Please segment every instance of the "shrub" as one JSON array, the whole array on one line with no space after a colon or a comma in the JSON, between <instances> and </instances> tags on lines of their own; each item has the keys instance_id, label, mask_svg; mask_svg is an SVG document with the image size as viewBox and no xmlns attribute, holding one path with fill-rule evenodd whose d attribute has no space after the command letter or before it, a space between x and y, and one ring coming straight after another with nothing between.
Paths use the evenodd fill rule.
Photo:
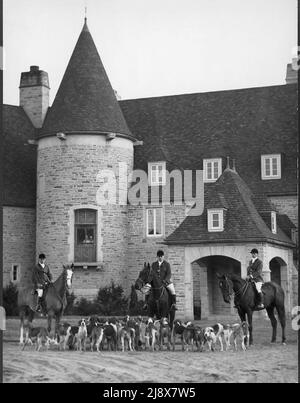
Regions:
<instances>
[{"instance_id":1,"label":"shrub","mask_svg":"<svg viewBox=\"0 0 300 403\"><path fill-rule=\"evenodd\" d=\"M94 301L90 301L85 298L82 297L77 301L75 303L72 311L73 315L77 315L88 316L92 315L99 314L100 310L99 309L99 305Z\"/></svg>"},{"instance_id":2,"label":"shrub","mask_svg":"<svg viewBox=\"0 0 300 403\"><path fill-rule=\"evenodd\" d=\"M74 307L74 302L76 298L76 297L72 291L71 295L67 290L66 300L67 298L67 305L64 311L64 315L73 315Z\"/></svg>"},{"instance_id":3,"label":"shrub","mask_svg":"<svg viewBox=\"0 0 300 403\"><path fill-rule=\"evenodd\" d=\"M8 286L6 286L3 290L3 306L6 312L6 316L17 316L18 314L18 290L16 285L11 282L10 282Z\"/></svg>"},{"instance_id":4,"label":"shrub","mask_svg":"<svg viewBox=\"0 0 300 403\"><path fill-rule=\"evenodd\" d=\"M128 302L127 298L122 295L124 291L122 287L114 284L113 280L110 286L105 287L99 289L98 294L94 302L99 306L99 313L106 316L118 316L127 314L128 310Z\"/></svg>"}]
</instances>

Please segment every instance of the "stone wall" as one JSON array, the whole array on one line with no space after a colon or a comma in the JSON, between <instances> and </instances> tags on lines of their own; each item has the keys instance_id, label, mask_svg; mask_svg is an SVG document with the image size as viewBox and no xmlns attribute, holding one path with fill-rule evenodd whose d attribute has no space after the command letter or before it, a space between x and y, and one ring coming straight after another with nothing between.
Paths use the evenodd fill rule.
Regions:
<instances>
[{"instance_id":1,"label":"stone wall","mask_svg":"<svg viewBox=\"0 0 300 403\"><path fill-rule=\"evenodd\" d=\"M31 280L31 270L35 263L35 242L36 212L34 208L8 207L4 206L3 211L3 285L7 286L12 279L12 269L13 265L19 265L19 285L28 284Z\"/></svg>"},{"instance_id":2,"label":"stone wall","mask_svg":"<svg viewBox=\"0 0 300 403\"><path fill-rule=\"evenodd\" d=\"M74 212L75 208L94 208L98 214L97 262L100 268L96 270L97 264L92 268L75 268L73 280L73 292L78 297L83 296L90 298L95 296L99 288L108 285L112 280L117 284L126 285L126 279L128 267L127 258L128 227L127 206L122 206L117 203L104 205L99 199L99 191L105 184L103 177L99 180L99 173L106 171L115 172L117 182L119 173L119 163L126 163L130 173L133 162L133 152L132 143L127 140L117 139L114 145L110 142L106 142L104 136L94 136L84 135L72 136L68 135L66 141L62 142L56 138L41 139L39 144L37 173L38 179L37 218L37 253L43 252L47 255L49 264L55 279L60 274L63 264L74 261ZM120 194L116 188L117 197Z\"/></svg>"}]
</instances>

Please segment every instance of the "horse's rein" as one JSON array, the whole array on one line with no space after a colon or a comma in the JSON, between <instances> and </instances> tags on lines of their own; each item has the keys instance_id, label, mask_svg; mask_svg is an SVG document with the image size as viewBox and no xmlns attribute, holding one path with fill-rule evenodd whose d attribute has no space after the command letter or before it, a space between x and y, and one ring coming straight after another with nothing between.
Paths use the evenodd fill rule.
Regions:
<instances>
[{"instance_id":1,"label":"horse's rein","mask_svg":"<svg viewBox=\"0 0 300 403\"><path fill-rule=\"evenodd\" d=\"M232 287L232 293L228 294L231 295L229 296L234 295L234 297L240 296L241 292L243 292L241 296L242 297L245 293L249 285L249 283L247 280L244 285L238 290L235 292ZM226 278L226 282L229 288L229 283L227 277L224 278Z\"/></svg>"}]
</instances>

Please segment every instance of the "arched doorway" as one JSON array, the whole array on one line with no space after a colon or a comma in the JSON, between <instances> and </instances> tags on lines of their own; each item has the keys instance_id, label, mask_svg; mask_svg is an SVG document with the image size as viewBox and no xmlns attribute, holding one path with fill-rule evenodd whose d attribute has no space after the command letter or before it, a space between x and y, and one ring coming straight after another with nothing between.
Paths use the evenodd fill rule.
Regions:
<instances>
[{"instance_id":1,"label":"arched doorway","mask_svg":"<svg viewBox=\"0 0 300 403\"><path fill-rule=\"evenodd\" d=\"M225 303L223 299L222 294L219 288L219 283L217 277L217 273L233 273L241 276L241 263L235 259L224 256L215 255L213 256L209 256L199 259L192 263L193 283L193 297L194 319L199 319L213 315L229 315L234 312L232 305Z\"/></svg>"},{"instance_id":2,"label":"arched doorway","mask_svg":"<svg viewBox=\"0 0 300 403\"><path fill-rule=\"evenodd\" d=\"M279 258L274 258L270 261L269 265L270 273L270 279L280 285L281 285L281 266L282 266L280 261L284 262Z\"/></svg>"}]
</instances>

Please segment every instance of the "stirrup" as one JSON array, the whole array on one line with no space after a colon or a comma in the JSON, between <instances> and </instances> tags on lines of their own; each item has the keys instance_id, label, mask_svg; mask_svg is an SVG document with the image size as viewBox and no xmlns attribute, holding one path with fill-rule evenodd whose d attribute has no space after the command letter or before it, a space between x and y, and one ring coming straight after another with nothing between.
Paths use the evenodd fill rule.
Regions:
<instances>
[{"instance_id":1,"label":"stirrup","mask_svg":"<svg viewBox=\"0 0 300 403\"><path fill-rule=\"evenodd\" d=\"M146 303L142 308L143 310L147 310L148 309L148 305Z\"/></svg>"}]
</instances>

